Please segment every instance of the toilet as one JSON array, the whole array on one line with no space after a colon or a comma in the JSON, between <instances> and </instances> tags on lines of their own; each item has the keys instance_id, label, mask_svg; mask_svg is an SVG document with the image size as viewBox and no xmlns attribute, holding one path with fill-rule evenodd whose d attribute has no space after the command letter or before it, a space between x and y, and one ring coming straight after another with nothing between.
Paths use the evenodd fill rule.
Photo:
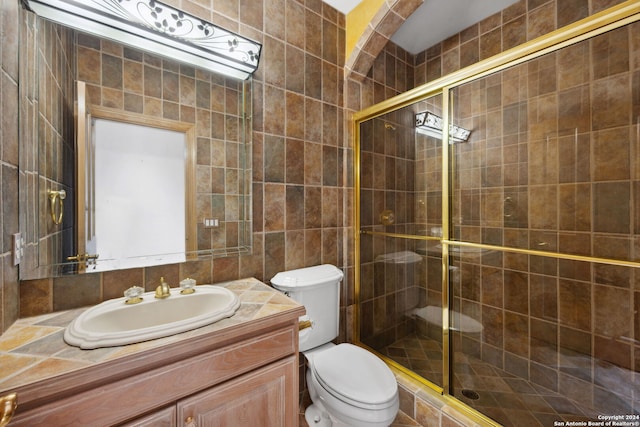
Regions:
<instances>
[{"instance_id":1,"label":"toilet","mask_svg":"<svg viewBox=\"0 0 640 427\"><path fill-rule=\"evenodd\" d=\"M370 352L360 347L346 343L335 345L331 341L338 336L340 283L343 277L343 272L333 265L326 264L317 266L281 272L275 275L271 281L273 287L305 306L307 314L301 318L301 322L310 321L311 326L300 331L299 347L307 361L306 377L308 390L313 403L305 410L305 417L310 427L348 426L359 427L388 426L395 420L399 407L398 387L395 377L387 365L379 358Z\"/></svg>"}]
</instances>

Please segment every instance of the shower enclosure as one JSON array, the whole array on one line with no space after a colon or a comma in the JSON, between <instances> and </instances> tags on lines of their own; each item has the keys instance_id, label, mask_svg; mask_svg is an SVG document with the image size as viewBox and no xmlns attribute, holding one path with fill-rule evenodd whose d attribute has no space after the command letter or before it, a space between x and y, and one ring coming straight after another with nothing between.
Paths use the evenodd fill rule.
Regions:
<instances>
[{"instance_id":1,"label":"shower enclosure","mask_svg":"<svg viewBox=\"0 0 640 427\"><path fill-rule=\"evenodd\" d=\"M637 7L597 17L532 43L428 84L356 114L356 228L356 255L357 340L469 412L481 424L513 426L554 426L554 422L597 420L604 415L615 415L632 422L640 422L640 80L640 27Z\"/></svg>"}]
</instances>

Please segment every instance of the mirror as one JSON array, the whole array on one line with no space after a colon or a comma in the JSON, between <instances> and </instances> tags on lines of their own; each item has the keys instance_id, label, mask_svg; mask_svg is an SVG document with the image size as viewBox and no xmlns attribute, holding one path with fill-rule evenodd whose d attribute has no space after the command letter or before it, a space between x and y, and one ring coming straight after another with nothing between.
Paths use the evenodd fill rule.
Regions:
<instances>
[{"instance_id":1,"label":"mirror","mask_svg":"<svg viewBox=\"0 0 640 427\"><path fill-rule=\"evenodd\" d=\"M85 34L39 18L26 11L21 27L21 51L28 53L21 62L20 127L20 225L25 251L19 272L22 280L148 265L164 264L205 257L234 255L251 252L251 181L250 118L251 80L235 80L108 40ZM95 159L96 173L85 174L81 165L98 151L83 152L76 141L84 137L91 141L97 118L143 126L150 130L172 128L187 137L181 158L184 191L171 199L168 194L156 195L166 207L155 206L164 212L170 206L181 206L184 220L170 213L170 223L158 226L153 237L130 237L136 241L168 238L168 229L181 231L181 249L167 248L158 243L137 253L93 253L95 242L102 242L100 219L106 216L101 206L106 199L95 189L98 166L107 164L100 158ZM122 224L133 228L136 219L111 203L112 217ZM159 179L145 174L129 179L131 187L140 187L150 180L157 184ZM86 82L87 111L82 111L77 81ZM49 190L64 191L66 198L51 200ZM149 142L157 141L158 136L142 136L135 139ZM151 157L142 157L139 162L150 162ZM52 220L61 217L60 225ZM82 116L88 121L80 125ZM124 173L117 170L116 177Z\"/></svg>"}]
</instances>

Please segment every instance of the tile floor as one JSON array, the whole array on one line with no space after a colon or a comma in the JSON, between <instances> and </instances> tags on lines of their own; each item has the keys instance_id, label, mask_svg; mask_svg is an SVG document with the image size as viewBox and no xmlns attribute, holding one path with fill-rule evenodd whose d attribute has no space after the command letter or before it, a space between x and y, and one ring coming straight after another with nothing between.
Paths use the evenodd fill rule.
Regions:
<instances>
[{"instance_id":1,"label":"tile floor","mask_svg":"<svg viewBox=\"0 0 640 427\"><path fill-rule=\"evenodd\" d=\"M505 372L477 359L461 353L455 353L456 362L454 384L456 390L455 394L460 400L507 427L544 427L553 426L555 421L575 421L591 419L597 415L588 409L581 408L579 404L559 394ZM381 353L411 369L422 376L438 384L442 384L442 347L436 340L420 338L414 335L398 341L383 349ZM464 389L467 396L461 394Z\"/></svg>"}]
</instances>

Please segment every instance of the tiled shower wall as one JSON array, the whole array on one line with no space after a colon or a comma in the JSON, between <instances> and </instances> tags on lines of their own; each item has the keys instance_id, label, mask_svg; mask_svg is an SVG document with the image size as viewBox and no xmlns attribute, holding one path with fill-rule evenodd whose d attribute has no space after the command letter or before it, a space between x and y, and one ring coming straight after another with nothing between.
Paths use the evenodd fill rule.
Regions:
<instances>
[{"instance_id":1,"label":"tiled shower wall","mask_svg":"<svg viewBox=\"0 0 640 427\"><path fill-rule=\"evenodd\" d=\"M624 371L609 368L615 364L637 370L637 357L633 356L632 341L627 340L624 336L637 340L631 331L639 329L638 316L633 315L638 300L635 281L631 280L633 269L567 261L558 261L524 256L524 262L530 262L533 274L529 276L518 271L504 271L501 267L494 271L493 262L503 263L487 257L483 262L464 262L456 278L464 282L454 288L457 296L461 294L468 298L482 298L480 287L470 290L485 275L497 272L501 280L493 280L487 276L485 297L504 292L504 303L513 308L515 304L530 304L537 316L548 316L547 309L557 317L560 312L571 325L577 322L594 322L601 333L615 326L616 331L623 333L617 341L604 334L599 337L573 326L549 328L548 317L543 321L533 320L531 331L523 331L521 319L511 313L498 317L508 323L498 325L495 335L489 339L504 335L504 345L511 350L497 354L487 348L487 357L491 360L496 359L503 367L507 364L510 371L521 374L529 369L545 387L566 390L569 385L580 392L571 393L571 397L593 403L596 408L608 407L628 410L628 404L638 397L633 395L633 376L625 376ZM471 27L416 56L415 81L416 85L432 80L484 59L575 21L603 10L620 2L595 2L577 1L567 2L523 0L495 15ZM545 191L537 192L545 183L541 184L534 192L543 198L537 205L543 215L532 220L535 225L544 230L546 226L539 222L548 220L552 212L545 213L544 209L558 209L558 203L569 204L570 209L554 219L572 231L566 233L562 250L582 254L585 248L594 248L594 256L630 257L636 245L635 239L617 239L602 235L595 237L593 245L581 238L570 239L569 234L585 225L584 203L578 203L577 198L584 197L584 192L565 187L565 198L557 199L555 204L547 204L544 200ZM539 143L536 148L515 150L513 146L505 153L505 177L508 170L510 178L516 180L512 185L524 185L523 176L528 177L527 162L534 158L537 167L532 170L535 179L541 176L541 166L547 162L556 165L560 156L571 156L571 150L559 150L544 159L538 155L549 155L548 151L538 151ZM621 225L627 230L634 226L629 213L636 209L629 201L635 199L635 187L627 179L622 196L623 203L630 211L615 203L600 202L600 207L605 213L598 227L615 228L619 231ZM601 44L594 52L596 58L602 58L607 49L614 51L614 60L597 66L598 70L608 69L613 71L621 65L618 52L622 43L622 50L636 39L634 30L617 42ZM496 175L495 170L502 167L490 150L467 158L486 167L482 175L474 175L476 185L502 177L501 173ZM474 207L465 211L466 218L480 221L480 213L490 211L495 204L486 199L481 202L478 194L468 193L460 198L465 206L470 202ZM583 351L591 355L597 345L600 358L596 364L585 367L571 360L572 351ZM573 169L562 168L571 157L565 157L555 174L566 177L572 174L584 174L584 163L580 163ZM501 95L507 96L527 91L530 87L523 80L502 89ZM564 342L569 353L556 353L552 366L557 367L564 363L563 368L556 370L548 370L544 362L553 357L548 350L557 351L557 342ZM556 82L547 80L548 70L544 64L536 64L540 69L535 71L539 77L537 91L545 90L543 85ZM527 219L509 212L504 226L514 228L522 227ZM483 92L473 99L473 106L477 108L484 105L493 92L483 87ZM483 233L479 230L469 234L476 237L484 236L486 243L494 242L498 234L488 229ZM523 255L507 253L503 256L506 265L523 261ZM584 301L588 307L601 299L607 304L597 305L591 314L585 315L579 303ZM637 117L636 107L626 103L622 111L624 117ZM631 82L638 78L632 64L628 70L626 90L631 91ZM530 279L532 294L521 294L516 286ZM617 101L607 97L612 103L594 103L594 110L601 114L606 105L620 105ZM474 345L472 340L458 340L455 347L471 350ZM580 90L569 95L564 93L563 102L570 103L581 97ZM365 318L360 325L368 331L381 325ZM567 276L558 287L557 277L550 280L547 274L557 274L558 270ZM582 108L582 114L588 113L592 105L582 106L578 103L564 109ZM608 307L608 303L615 305L618 301L622 308L613 315ZM517 190L506 195L517 202L523 193ZM610 166L618 163L617 155L605 150L610 156ZM611 189L620 184L606 182L602 187L602 196L606 191L604 187ZM595 374L587 378L579 376L585 373L583 368L592 369ZM554 290L560 291L561 307L556 306ZM527 361L519 355L520 351L531 352L531 359ZM382 310L389 318L397 318L399 313ZM414 414L419 420L421 415L411 411L411 404L406 403L407 413ZM582 63L573 63L581 71L589 71ZM433 278L439 286L440 277L427 273L426 277ZM408 329L399 323L396 332L401 333ZM567 73L561 77L567 80L577 73ZM616 120L613 115L605 115L605 120ZM526 238L519 243L529 246L529 239ZM466 313L477 316L477 310L472 309ZM634 56L627 63L634 64L638 62ZM616 394L605 392L615 386ZM498 203L501 216L503 198ZM509 114L517 114L518 109L512 109ZM519 208L528 209L525 201ZM365 213L366 217L378 215L374 213ZM575 209L576 215L566 215ZM382 336L380 341L387 340L388 336ZM508 119L510 123L514 123L512 115ZM440 162L437 155L431 159ZM464 143L459 150L465 152ZM378 250L383 246L373 244ZM490 310L486 319L492 318ZM612 108L620 113L620 107ZM622 281L618 283L616 277L621 277ZM419 399L412 400L417 406ZM635 134L626 132L630 138ZM577 396L583 392L590 395ZM513 355L508 352L518 349ZM364 95L361 99L372 99ZM457 299L454 307L459 308ZM392 246L398 244L390 240ZM527 337L531 332L531 342ZM577 275L582 277L576 282ZM612 280L618 284L612 286ZM624 103L629 99L627 94ZM534 232L533 237L540 235ZM615 375L607 376L615 371Z\"/></svg>"},{"instance_id":2,"label":"tiled shower wall","mask_svg":"<svg viewBox=\"0 0 640 427\"><path fill-rule=\"evenodd\" d=\"M460 87L456 92L454 118L473 132L470 143L454 145L456 172L453 193L453 233L454 239L524 249L629 261L638 260L637 190L639 177L637 124L640 46L637 36L640 26L636 23ZM579 385L584 394L575 398L589 407L604 411L630 412L640 396L633 392L633 372L640 371L638 272L634 268L489 250L479 258L463 257L454 262L460 273L454 285L454 309L481 321L484 327L482 339L460 336L454 347L518 376L557 392Z\"/></svg>"},{"instance_id":3,"label":"tiled shower wall","mask_svg":"<svg viewBox=\"0 0 640 427\"><path fill-rule=\"evenodd\" d=\"M356 78L347 81L345 88L345 101L348 109L355 112L422 84L436 79L550 32L618 4L621 0L601 0L589 2L585 0L560 1L552 0L520 0L513 5L460 32L414 56L404 52L389 42L375 60L374 66L365 79L361 81ZM438 173L434 166L442 162L436 152L429 160L428 169L418 165L417 169L433 175ZM364 214L368 217L377 217L379 210ZM381 138L382 128L377 128L376 138ZM433 201L430 205L439 209L439 204ZM427 200L435 200L431 197Z\"/></svg>"},{"instance_id":4,"label":"tiled shower wall","mask_svg":"<svg viewBox=\"0 0 640 427\"><path fill-rule=\"evenodd\" d=\"M519 0L511 6L448 38L415 56L415 73L414 77L416 86L432 81L442 76L449 74L544 35L623 2L623 0Z\"/></svg>"},{"instance_id":5,"label":"tiled shower wall","mask_svg":"<svg viewBox=\"0 0 640 427\"><path fill-rule=\"evenodd\" d=\"M360 200L361 230L406 234L416 234L416 187L420 185L416 180L416 146L414 139L413 116L398 112L385 115L381 118L369 121L360 127L361 183ZM404 255L415 249L415 242L410 240L387 239L379 236L362 235L360 263L360 307L361 341L377 349L387 341L394 342L396 334L405 335L410 332L411 325L403 314L417 302L422 275L419 267L421 263L402 263ZM385 210L393 215L393 224L382 225L381 215Z\"/></svg>"},{"instance_id":6,"label":"tiled shower wall","mask_svg":"<svg viewBox=\"0 0 640 427\"><path fill-rule=\"evenodd\" d=\"M378 168L372 168L361 178L368 189L365 198L365 213L364 226L371 227L379 222L379 216L385 204L393 207L397 225L391 228L406 231L413 228L414 214L412 207L414 202L412 176L415 169L410 127L413 119L393 114L388 121L372 122L370 127L362 128L368 145L366 157ZM375 60L366 77L362 80L354 78L346 80L344 96L349 114L407 91L413 86L413 57L401 48L389 42ZM391 298L396 298L396 293L403 295L413 292L404 287L404 279L398 277L402 269L374 270L374 257L372 252L367 256L365 279L372 285L360 292L368 292L364 298L373 297L373 277L389 275L388 284ZM379 333L386 328L391 321L385 314L373 321L373 306L371 305L361 324ZM347 307L347 320L353 321L355 298L355 288L349 285L343 299ZM353 270L353 234L349 235L348 268L346 272L352 284ZM351 163L353 152L353 136L347 128L346 137L349 143L348 158ZM350 190L348 204L350 208L349 215L353 215L353 183L350 179L347 184ZM389 250L391 252L407 250L406 244ZM350 324L347 330L348 337L352 339L353 326ZM376 312L384 312L386 302L377 308ZM384 290L385 284L384 280L378 280L378 285ZM387 179L390 184L389 188L384 187ZM350 225L352 218L344 218ZM394 142L399 135L400 143Z\"/></svg>"}]
</instances>

